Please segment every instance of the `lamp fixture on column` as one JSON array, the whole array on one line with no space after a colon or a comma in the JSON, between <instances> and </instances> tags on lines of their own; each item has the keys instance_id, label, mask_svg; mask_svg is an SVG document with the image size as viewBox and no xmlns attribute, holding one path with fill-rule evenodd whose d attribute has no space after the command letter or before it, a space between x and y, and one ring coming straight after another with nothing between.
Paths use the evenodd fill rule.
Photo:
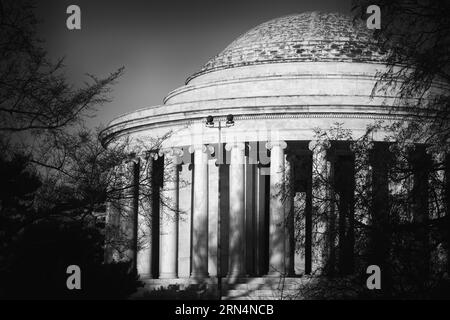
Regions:
<instances>
[{"instance_id":1,"label":"lamp fixture on column","mask_svg":"<svg viewBox=\"0 0 450 320\"><path fill-rule=\"evenodd\" d=\"M209 115L208 115L206 119L206 126L209 127L214 127L214 123L213 119L214 120L213 116Z\"/></svg>"},{"instance_id":2,"label":"lamp fixture on column","mask_svg":"<svg viewBox=\"0 0 450 320\"><path fill-rule=\"evenodd\" d=\"M234 124L234 116L232 114L228 114L226 118L227 119L226 124L226 126L233 126Z\"/></svg>"},{"instance_id":3,"label":"lamp fixture on column","mask_svg":"<svg viewBox=\"0 0 450 320\"><path fill-rule=\"evenodd\" d=\"M225 126L222 125L222 120L218 120L218 125L215 127L214 118L212 115L208 115L206 118L205 126L209 128L214 128L218 129L218 158L222 159L222 148L221 135L221 131L223 127L227 128L235 125L234 119L234 115L229 113L226 117ZM222 292L221 259L221 247L220 243L221 239L221 217L220 206L218 207L217 228L217 237L218 241L217 254L217 269L218 291L218 299L221 300ZM220 187L218 191L218 195L219 203L221 198Z\"/></svg>"},{"instance_id":4,"label":"lamp fixture on column","mask_svg":"<svg viewBox=\"0 0 450 320\"><path fill-rule=\"evenodd\" d=\"M211 128L216 128L220 129L224 126L222 126L222 122L220 119L218 122L218 126L215 126L214 118L211 114L206 117L205 126ZM229 114L226 116L225 127L229 127L234 126L235 123L233 114Z\"/></svg>"}]
</instances>

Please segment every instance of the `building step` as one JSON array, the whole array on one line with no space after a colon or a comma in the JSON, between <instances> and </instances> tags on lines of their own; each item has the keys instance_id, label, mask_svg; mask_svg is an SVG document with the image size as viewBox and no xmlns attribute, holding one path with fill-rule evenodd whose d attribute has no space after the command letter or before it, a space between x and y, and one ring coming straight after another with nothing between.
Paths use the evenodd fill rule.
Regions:
<instances>
[{"instance_id":1,"label":"building step","mask_svg":"<svg viewBox=\"0 0 450 320\"><path fill-rule=\"evenodd\" d=\"M213 278L205 279L197 280L199 279L185 278L178 278L174 279L140 279L141 282L143 282L145 288L151 289L170 288L177 288L181 289L192 288L200 288L217 287L217 279Z\"/></svg>"},{"instance_id":2,"label":"building step","mask_svg":"<svg viewBox=\"0 0 450 320\"><path fill-rule=\"evenodd\" d=\"M301 288L304 284L305 283L236 283L234 284L224 284L223 287L224 290L267 290L265 289L272 290L293 290Z\"/></svg>"},{"instance_id":3,"label":"building step","mask_svg":"<svg viewBox=\"0 0 450 320\"><path fill-rule=\"evenodd\" d=\"M286 300L299 299L300 295L299 290L273 290L265 289L263 290L228 290L223 297L224 300L278 300L282 299Z\"/></svg>"},{"instance_id":4,"label":"building step","mask_svg":"<svg viewBox=\"0 0 450 320\"><path fill-rule=\"evenodd\" d=\"M224 300L234 300L287 299L298 299L299 293L302 287L313 279L313 277L293 277L289 278L269 277L247 278L222 278L222 296ZM139 290L129 298L133 299L157 299L159 294L162 298L199 299L218 299L218 283L217 278L212 277L205 279L179 278L177 279L141 279L143 286Z\"/></svg>"}]
</instances>

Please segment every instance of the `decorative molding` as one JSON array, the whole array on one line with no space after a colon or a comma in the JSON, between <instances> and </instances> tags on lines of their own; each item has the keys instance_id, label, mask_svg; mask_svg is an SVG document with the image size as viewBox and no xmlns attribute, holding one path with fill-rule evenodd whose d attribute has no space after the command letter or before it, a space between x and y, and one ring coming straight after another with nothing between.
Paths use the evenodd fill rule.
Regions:
<instances>
[{"instance_id":1,"label":"decorative molding","mask_svg":"<svg viewBox=\"0 0 450 320\"><path fill-rule=\"evenodd\" d=\"M223 86L235 84L256 83L254 82L273 81L295 80L330 79L337 79L341 80L345 79L349 80L353 79L359 81L363 80L375 82L376 80L376 74L368 75L365 73L349 73L333 74L320 73L316 74L306 74L296 75L290 74L284 75L282 74L274 76L273 75L253 77L245 77L229 80L225 79L183 86L172 91L163 99L163 104L166 105L169 100L177 96L185 93L212 87ZM183 103L194 103L198 101L183 101ZM220 100L218 99L207 99L200 101ZM342 95L345 96L356 96L354 95ZM386 98L391 96L382 96Z\"/></svg>"},{"instance_id":2,"label":"decorative molding","mask_svg":"<svg viewBox=\"0 0 450 320\"><path fill-rule=\"evenodd\" d=\"M276 59L258 61L250 62L246 62L231 64L223 66L219 66L197 72L190 76L186 79L185 84L187 85L194 79L206 74L223 70L231 69L240 67L244 67L254 65L278 64L282 63L309 62L317 62L313 60L298 59L294 58L282 60L274 60ZM350 62L348 63L356 62L352 59L345 59L347 60L332 58L329 59L323 58L318 62ZM386 65L386 61L363 60L357 62L360 63L373 64L380 65Z\"/></svg>"},{"instance_id":3,"label":"decorative molding","mask_svg":"<svg viewBox=\"0 0 450 320\"><path fill-rule=\"evenodd\" d=\"M235 115L235 120L261 120L284 119L330 118L355 119L380 120L412 120L417 118L415 116L406 112L407 108L390 107L385 113L375 113L361 112L357 113L351 112L286 112L275 114L240 114ZM177 124L185 126L204 122L204 117L197 117L189 119L177 119L153 122L145 122L149 119L154 118L154 116L148 116L137 119L129 120L112 125L103 130L100 135L103 145L106 146L114 139L127 135L157 128L172 126ZM367 106L368 108L383 107L386 109L386 106ZM388 113L390 109L395 108L397 112ZM278 106L263 106L269 108L275 108ZM296 106L287 106L292 108ZM231 108L229 112L233 112ZM329 106L327 105L319 105L322 106Z\"/></svg>"},{"instance_id":4,"label":"decorative molding","mask_svg":"<svg viewBox=\"0 0 450 320\"><path fill-rule=\"evenodd\" d=\"M267 120L273 119L300 118L343 118L366 119L389 120L402 120L415 119L414 115L408 115L406 112L402 113L389 113L347 112L285 112L277 114L247 114L235 115L235 120L256 120L260 119ZM153 116L149 116L136 119L128 120L114 124L108 127L101 132L102 140L106 140L110 136L116 135L121 132L126 130L130 131L135 130L134 132L142 131L142 127L155 126L163 126L177 122L183 124L204 122L204 117L200 117L168 120L164 121L158 121L153 123L133 124L130 123L134 122L143 122L148 119L155 117ZM270 108L285 107L285 106L262 106L266 108ZM366 106L369 108L383 107L387 110L386 106ZM397 108L398 111L402 111L408 108ZM240 108L249 109L253 107L244 107L238 107ZM286 106L294 109L297 106ZM207 109L203 111L207 114ZM180 112L180 114L186 115L184 113ZM330 106L328 105L320 105L321 106ZM252 106L255 107L262 108L257 106ZM316 108L318 105L314 105ZM351 107L357 107L352 105Z\"/></svg>"}]
</instances>

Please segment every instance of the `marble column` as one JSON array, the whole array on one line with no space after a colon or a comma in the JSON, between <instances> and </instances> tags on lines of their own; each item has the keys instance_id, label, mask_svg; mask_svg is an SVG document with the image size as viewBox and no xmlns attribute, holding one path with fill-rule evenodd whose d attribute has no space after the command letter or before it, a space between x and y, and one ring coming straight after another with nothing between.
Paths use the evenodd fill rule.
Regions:
<instances>
[{"instance_id":1,"label":"marble column","mask_svg":"<svg viewBox=\"0 0 450 320\"><path fill-rule=\"evenodd\" d=\"M430 208L430 218L434 219L445 215L445 153L442 151L427 150L427 154L430 154L432 164L430 169L429 182L430 187L434 190L434 196L431 195L431 201L429 202Z\"/></svg>"},{"instance_id":2,"label":"marble column","mask_svg":"<svg viewBox=\"0 0 450 320\"><path fill-rule=\"evenodd\" d=\"M294 267L295 261L295 245L294 222L294 199L295 195L294 178L294 164L296 157L286 155L285 166L285 234L285 256L286 276L293 276L295 273Z\"/></svg>"},{"instance_id":3,"label":"marble column","mask_svg":"<svg viewBox=\"0 0 450 320\"><path fill-rule=\"evenodd\" d=\"M217 273L220 268L218 268L218 226L219 204L219 167L220 166L216 165L217 158L212 158L208 160L208 272L210 277L216 277Z\"/></svg>"},{"instance_id":4,"label":"marble column","mask_svg":"<svg viewBox=\"0 0 450 320\"><path fill-rule=\"evenodd\" d=\"M426 146L422 144L417 144L410 150L409 159L413 175L413 187L411 191L412 201L412 208L413 222L416 226L415 235L415 243L414 250L417 255L416 266L419 278L425 283L429 276L431 267L430 262L431 261L430 248L429 205L429 196L430 192L429 177L431 169L431 156L426 151Z\"/></svg>"},{"instance_id":5,"label":"marble column","mask_svg":"<svg viewBox=\"0 0 450 320\"><path fill-rule=\"evenodd\" d=\"M390 145L386 142L374 142L373 146L369 151L369 160L371 167L371 195L370 220L370 227L368 251L368 263L379 266L383 270L381 276L382 289L389 293L391 286L391 267L389 262L388 264L392 243L391 235L392 231L389 213L389 203L390 193L395 197L398 192L402 193L401 189L404 188L398 183L390 183L389 172L395 158L395 152L391 153L390 149L393 149L394 145Z\"/></svg>"},{"instance_id":6,"label":"marble column","mask_svg":"<svg viewBox=\"0 0 450 320\"><path fill-rule=\"evenodd\" d=\"M105 235L105 263L111 263L116 262L120 260L121 244L121 218L124 207L124 197L123 193L124 185L124 165L118 165L112 169L110 181L107 191L107 197L108 199L106 207L106 212L107 214L105 224L106 222Z\"/></svg>"},{"instance_id":7,"label":"marble column","mask_svg":"<svg viewBox=\"0 0 450 320\"><path fill-rule=\"evenodd\" d=\"M208 152L207 154L208 148L204 145L194 145L189 148L189 151L194 154L193 207L192 250L192 268L191 277L196 278L204 278L209 276L208 271Z\"/></svg>"},{"instance_id":8,"label":"marble column","mask_svg":"<svg viewBox=\"0 0 450 320\"><path fill-rule=\"evenodd\" d=\"M163 187L161 194L160 238L160 259L159 263L160 279L167 278L177 278L177 259L178 225L178 160L182 155L181 149L175 148L161 150L164 155L164 178Z\"/></svg>"},{"instance_id":9,"label":"marble column","mask_svg":"<svg viewBox=\"0 0 450 320\"><path fill-rule=\"evenodd\" d=\"M370 160L370 155L374 146L373 141L363 142L359 143L354 142L350 146L350 150L354 153L355 161L355 188L354 193L355 205L354 203L355 216L359 217L364 224L370 224L369 215L370 217L370 209L367 205L367 199L369 199L372 193L372 187L371 178L373 169Z\"/></svg>"},{"instance_id":10,"label":"marble column","mask_svg":"<svg viewBox=\"0 0 450 320\"><path fill-rule=\"evenodd\" d=\"M261 169L267 169L265 168L257 167L255 186L256 192L256 224L255 237L254 239L256 247L256 258L256 274L259 276L263 275L267 273L268 264L266 263L268 255L268 250L266 247L266 242L264 241L267 237L268 233L266 221L267 195L267 187L266 182L269 177L268 175L265 175Z\"/></svg>"},{"instance_id":11,"label":"marble column","mask_svg":"<svg viewBox=\"0 0 450 320\"><path fill-rule=\"evenodd\" d=\"M125 260L132 262L130 268L133 272L137 272L136 264L137 256L137 219L138 213L139 191L139 158L133 158L126 164L126 185L125 196L126 202L125 211L123 216L124 220L123 226L126 243L125 252Z\"/></svg>"},{"instance_id":12,"label":"marble column","mask_svg":"<svg viewBox=\"0 0 450 320\"><path fill-rule=\"evenodd\" d=\"M140 167L142 183L140 185L138 217L138 241L137 264L137 269L138 273L141 278L150 278L152 274L152 243L153 201L152 177L153 175L153 155L149 154L143 160L141 158Z\"/></svg>"},{"instance_id":13,"label":"marble column","mask_svg":"<svg viewBox=\"0 0 450 320\"><path fill-rule=\"evenodd\" d=\"M314 140L309 143L309 148L312 152L312 182L311 186L312 192L312 264L312 274L320 274L324 270L326 262L326 257L327 239L326 235L327 227L327 211L330 206L328 199L329 175L330 171L329 164L326 159L327 149L331 148L329 141L320 141Z\"/></svg>"},{"instance_id":14,"label":"marble column","mask_svg":"<svg viewBox=\"0 0 450 320\"><path fill-rule=\"evenodd\" d=\"M192 165L184 160L185 164L182 165L182 168L179 174L179 223L178 227L179 232L178 243L178 276L181 278L187 278L190 276L191 268L191 244L192 202Z\"/></svg>"},{"instance_id":15,"label":"marble column","mask_svg":"<svg viewBox=\"0 0 450 320\"><path fill-rule=\"evenodd\" d=\"M239 143L226 143L226 150L230 152L229 185L230 185L229 206L229 262L228 277L237 277L244 276L246 272L245 265L246 258L245 255L245 173L244 169L245 161L245 144L241 142Z\"/></svg>"},{"instance_id":16,"label":"marble column","mask_svg":"<svg viewBox=\"0 0 450 320\"><path fill-rule=\"evenodd\" d=\"M285 264L285 219L283 198L285 173L285 161L284 150L287 146L286 141L271 141L266 144L267 148L271 150L270 159L270 193L269 216L269 275L284 275L286 271Z\"/></svg>"},{"instance_id":17,"label":"marble column","mask_svg":"<svg viewBox=\"0 0 450 320\"><path fill-rule=\"evenodd\" d=\"M431 155L432 164L429 177L430 195L430 203L429 201L430 209L430 219L438 219L441 217L447 217L447 230L450 230L450 220L448 214L448 198L447 200L448 192L448 157L443 150L435 150L431 149L426 151ZM447 233L447 249L445 254L447 262L445 271L450 271L450 246L448 246L450 237L450 233ZM445 239L438 247L439 252L444 252L445 244Z\"/></svg>"},{"instance_id":18,"label":"marble column","mask_svg":"<svg viewBox=\"0 0 450 320\"><path fill-rule=\"evenodd\" d=\"M450 153L446 153L442 164L444 172L443 196L444 208L444 213L447 219L447 224L446 226L447 230L450 230ZM445 239L447 246L447 274L450 274L450 231Z\"/></svg>"}]
</instances>

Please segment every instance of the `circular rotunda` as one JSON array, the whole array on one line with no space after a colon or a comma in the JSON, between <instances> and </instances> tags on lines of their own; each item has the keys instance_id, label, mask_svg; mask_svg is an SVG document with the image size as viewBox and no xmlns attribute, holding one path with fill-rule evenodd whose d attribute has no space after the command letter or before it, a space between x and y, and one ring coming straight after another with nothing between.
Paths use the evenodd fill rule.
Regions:
<instances>
[{"instance_id":1,"label":"circular rotunda","mask_svg":"<svg viewBox=\"0 0 450 320\"><path fill-rule=\"evenodd\" d=\"M382 119L387 123L408 115L410 109L398 103L395 92L372 92L378 72L385 70L386 53L378 48L371 32L363 22L354 22L352 17L336 13L307 12L274 19L247 31L209 61L196 73L188 77L185 84L169 93L161 105L141 109L114 119L100 135L106 148L125 140L135 159L130 162L136 172L147 165L153 191L149 207L132 206L131 239L133 243L128 258L134 261L137 271L143 279L154 279L148 283L203 281L214 283L218 277L233 281L253 278L263 282L281 275L290 278L308 274L320 274L331 262L350 272L353 268L351 259L352 245L351 235L338 243L345 247L335 255L343 254L344 265L330 258L330 244L320 244L319 237L327 237L330 215L345 216L343 230L351 230L354 177L354 151L346 140L319 144L317 131L332 128L337 122L343 130L350 131L354 140L365 134L368 126ZM318 205L318 199L329 191L315 184L316 175L333 174L338 186L346 186L337 191L343 204L330 213L330 206ZM121 224L116 210L109 206L107 222ZM303 211L302 222L294 221L293 208ZM380 131L372 136L373 141L383 141L384 134ZM144 215L151 215L151 223L144 222ZM144 146L151 141L158 141L146 150ZM324 219L319 218L321 211L329 212ZM109 260L119 257L110 252Z\"/></svg>"}]
</instances>

